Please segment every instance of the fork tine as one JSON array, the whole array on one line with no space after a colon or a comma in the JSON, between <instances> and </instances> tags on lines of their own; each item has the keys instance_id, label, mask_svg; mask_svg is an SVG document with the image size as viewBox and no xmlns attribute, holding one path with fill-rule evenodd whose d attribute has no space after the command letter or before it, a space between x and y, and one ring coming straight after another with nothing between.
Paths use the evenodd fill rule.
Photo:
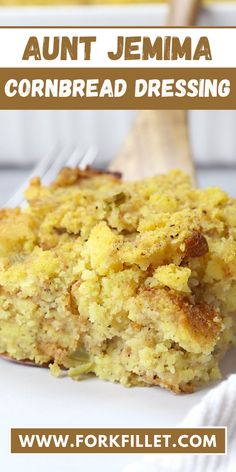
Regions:
<instances>
[{"instance_id":1,"label":"fork tine","mask_svg":"<svg viewBox=\"0 0 236 472\"><path fill-rule=\"evenodd\" d=\"M82 148L82 149L79 154L78 152L78 148L76 147L69 158L67 160L65 163L65 167L73 167L71 168L78 166L78 165L81 161L86 153L86 148Z\"/></svg>"},{"instance_id":2,"label":"fork tine","mask_svg":"<svg viewBox=\"0 0 236 472\"><path fill-rule=\"evenodd\" d=\"M51 165L58 153L58 144L51 149L49 153L45 155L45 156L35 167L28 177L13 195L5 204L4 207L12 208L13 207L19 206L24 200L24 192L28 184L28 183L33 177L38 176L42 176L47 170Z\"/></svg>"},{"instance_id":3,"label":"fork tine","mask_svg":"<svg viewBox=\"0 0 236 472\"><path fill-rule=\"evenodd\" d=\"M87 165L91 165L95 159L97 154L96 150L92 146L86 150L85 147L82 151L78 152L78 147L74 145L64 149L64 151L60 157L56 159L56 160L51 166L47 172L43 179L43 183L49 183L55 178L62 167L81 167L83 170ZM67 157L69 154L69 158ZM65 155L67 158L66 160Z\"/></svg>"},{"instance_id":4,"label":"fork tine","mask_svg":"<svg viewBox=\"0 0 236 472\"><path fill-rule=\"evenodd\" d=\"M97 150L94 145L89 147L88 149L84 148L83 152L79 154L77 148L75 149L70 158L66 161L65 166L68 167L77 167L79 166L82 170L86 168L86 166L91 165L93 164L97 156Z\"/></svg>"},{"instance_id":5,"label":"fork tine","mask_svg":"<svg viewBox=\"0 0 236 472\"><path fill-rule=\"evenodd\" d=\"M66 144L61 150L60 154L57 155L55 160L51 162L51 164L47 171L42 178L43 183L45 184L49 184L57 175L61 168L65 166L65 162L66 162L69 154L69 156L74 152L75 146L76 145Z\"/></svg>"},{"instance_id":6,"label":"fork tine","mask_svg":"<svg viewBox=\"0 0 236 472\"><path fill-rule=\"evenodd\" d=\"M94 146L90 146L87 150L83 158L80 162L80 167L83 171L87 166L91 166L95 161L97 157L97 148Z\"/></svg>"},{"instance_id":7,"label":"fork tine","mask_svg":"<svg viewBox=\"0 0 236 472\"><path fill-rule=\"evenodd\" d=\"M24 191L28 184L29 180L38 175L44 184L50 183L57 175L60 169L65 166L72 167L80 166L82 170L87 166L93 164L97 156L97 149L93 146L87 149L84 148L79 154L76 144L68 145L63 147L59 144L53 148L51 152L42 159L24 183L20 187L10 200L6 203L5 207L25 206L26 204L24 197Z\"/></svg>"}]
</instances>

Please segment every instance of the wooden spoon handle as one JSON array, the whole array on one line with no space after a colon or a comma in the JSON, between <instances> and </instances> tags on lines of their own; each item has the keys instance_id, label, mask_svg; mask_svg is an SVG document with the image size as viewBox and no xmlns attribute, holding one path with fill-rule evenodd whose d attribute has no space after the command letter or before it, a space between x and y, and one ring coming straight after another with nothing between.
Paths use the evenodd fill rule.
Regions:
<instances>
[{"instance_id":1,"label":"wooden spoon handle","mask_svg":"<svg viewBox=\"0 0 236 472\"><path fill-rule=\"evenodd\" d=\"M201 4L201 0L171 0L170 4L169 11L166 23L167 26L190 26L194 24L196 20L199 9Z\"/></svg>"},{"instance_id":2,"label":"wooden spoon handle","mask_svg":"<svg viewBox=\"0 0 236 472\"><path fill-rule=\"evenodd\" d=\"M137 113L134 123L121 150L116 158L109 167L113 171L117 170L121 171L124 179L130 180L134 180L161 173L165 173L172 169L177 168L182 170L190 176L193 184L196 185L195 170L191 155L188 136L187 115L185 110L145 110ZM200 0L172 0L170 6L168 18L168 25L175 26L184 26L194 24L200 4Z\"/></svg>"},{"instance_id":3,"label":"wooden spoon handle","mask_svg":"<svg viewBox=\"0 0 236 472\"><path fill-rule=\"evenodd\" d=\"M136 180L154 175L166 173L173 169L180 169L191 177L192 182L195 186L195 171L193 162L191 158L186 120L187 118L186 113L182 110L145 110L138 113L131 131L128 135L121 151L116 158L111 164L109 168L112 171L121 170L124 180Z\"/></svg>"}]
</instances>

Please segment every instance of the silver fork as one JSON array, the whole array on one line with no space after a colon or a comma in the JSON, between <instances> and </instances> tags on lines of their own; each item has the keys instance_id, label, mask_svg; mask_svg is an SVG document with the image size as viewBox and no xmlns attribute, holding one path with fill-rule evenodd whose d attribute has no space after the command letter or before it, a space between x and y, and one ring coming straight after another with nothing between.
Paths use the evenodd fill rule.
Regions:
<instances>
[{"instance_id":1,"label":"silver fork","mask_svg":"<svg viewBox=\"0 0 236 472\"><path fill-rule=\"evenodd\" d=\"M36 176L40 177L43 184L48 184L55 178L62 167L78 167L83 170L89 165L93 164L97 156L97 152L94 146L90 146L89 148L84 148L78 152L78 146L64 146L64 147L57 145L52 149L50 153L43 158L35 167L33 171L10 199L5 203L4 207L11 208L19 206L24 206L25 202L24 196L24 192L28 184L29 180Z\"/></svg>"}]
</instances>

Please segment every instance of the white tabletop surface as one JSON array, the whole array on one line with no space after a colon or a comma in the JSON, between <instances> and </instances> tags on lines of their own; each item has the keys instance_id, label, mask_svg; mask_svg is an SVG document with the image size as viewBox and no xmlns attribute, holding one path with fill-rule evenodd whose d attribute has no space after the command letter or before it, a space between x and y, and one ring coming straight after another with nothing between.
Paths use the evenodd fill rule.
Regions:
<instances>
[{"instance_id":1,"label":"white tabletop surface","mask_svg":"<svg viewBox=\"0 0 236 472\"><path fill-rule=\"evenodd\" d=\"M129 389L93 378L79 382L75 382L69 379L54 379L46 369L41 369L21 366L1 360L0 365L1 390L0 415L1 426L0 431L0 470L8 472L55 472L120 472L128 462L139 459L138 455L101 454L29 455L10 455L9 450L9 436L11 427L83 427L87 428L104 427L166 427L176 426L194 405L203 397L210 387L206 388L191 395L175 395L159 388L133 388ZM232 194L236 195L235 179L235 170L221 170L203 170L199 172L199 181L201 185L219 185ZM8 197L26 175L26 171L19 171L0 170L0 205ZM235 351L228 354L223 362L223 375L227 376L230 372L235 371Z\"/></svg>"}]
</instances>

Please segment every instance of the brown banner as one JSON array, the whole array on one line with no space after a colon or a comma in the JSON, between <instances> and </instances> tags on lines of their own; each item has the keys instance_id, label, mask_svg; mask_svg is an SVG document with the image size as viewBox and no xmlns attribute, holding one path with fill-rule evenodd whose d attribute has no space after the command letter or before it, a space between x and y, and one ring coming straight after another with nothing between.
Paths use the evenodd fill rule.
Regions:
<instances>
[{"instance_id":1,"label":"brown banner","mask_svg":"<svg viewBox=\"0 0 236 472\"><path fill-rule=\"evenodd\" d=\"M148 69L127 68L119 69L100 69L46 68L29 68L25 69L19 68L6 69L2 68L0 72L0 109L236 109L236 69L232 68L224 69L217 68L209 69L180 68ZM120 91L125 84L127 85L125 92L122 97ZM135 88L141 90L141 96L135 96ZM120 96L114 96L117 91ZM106 88L109 80L110 87ZM64 92L68 96L62 96Z\"/></svg>"},{"instance_id":2,"label":"brown banner","mask_svg":"<svg viewBox=\"0 0 236 472\"><path fill-rule=\"evenodd\" d=\"M195 428L139 429L11 429L11 452L14 453L123 453L172 453L197 454L222 454L226 453L226 432L224 427L219 428Z\"/></svg>"}]
</instances>

